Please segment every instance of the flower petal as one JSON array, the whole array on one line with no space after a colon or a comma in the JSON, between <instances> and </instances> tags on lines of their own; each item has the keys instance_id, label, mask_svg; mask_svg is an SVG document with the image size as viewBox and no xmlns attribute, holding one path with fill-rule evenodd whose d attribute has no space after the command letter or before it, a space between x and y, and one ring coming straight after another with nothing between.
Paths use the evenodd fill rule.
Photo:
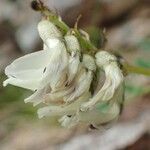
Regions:
<instances>
[{"instance_id":1,"label":"flower petal","mask_svg":"<svg viewBox=\"0 0 150 150\"><path fill-rule=\"evenodd\" d=\"M77 38L69 32L64 38L65 38L66 45L67 49L71 54L70 58L69 59L68 74L68 84L70 84L74 78L78 70L79 65L80 61L79 58L80 60L80 46Z\"/></svg>"},{"instance_id":2,"label":"flower petal","mask_svg":"<svg viewBox=\"0 0 150 150\"><path fill-rule=\"evenodd\" d=\"M44 98L47 104L48 103L62 101L64 96L68 95L69 94L74 90L74 86L72 85L70 86L69 86L61 90L55 92L51 92L51 93L45 95Z\"/></svg>"},{"instance_id":3,"label":"flower petal","mask_svg":"<svg viewBox=\"0 0 150 150\"><path fill-rule=\"evenodd\" d=\"M53 106L53 105L41 108L38 110L38 114L39 118L41 118L45 116L61 116L68 115L72 115L76 114L76 113L79 109L79 107L81 103L82 102L87 101L91 95L89 94L91 93L87 92L85 93L73 102L67 105L55 106Z\"/></svg>"},{"instance_id":4,"label":"flower petal","mask_svg":"<svg viewBox=\"0 0 150 150\"><path fill-rule=\"evenodd\" d=\"M44 50L37 52L36 52L29 54L26 55L17 59L12 63L8 66L7 66L5 70L5 74L11 79L8 79L5 83L5 85L9 83L17 86L33 90L37 89L39 85L39 83L41 79L43 74L43 70L48 66L50 57L51 57L51 52L47 50L43 51Z\"/></svg>"},{"instance_id":5,"label":"flower petal","mask_svg":"<svg viewBox=\"0 0 150 150\"><path fill-rule=\"evenodd\" d=\"M69 85L75 77L77 73L78 69L80 63L79 56L76 52L74 55L73 53L71 57L70 55L68 70L68 81L67 81Z\"/></svg>"},{"instance_id":6,"label":"flower petal","mask_svg":"<svg viewBox=\"0 0 150 150\"><path fill-rule=\"evenodd\" d=\"M35 90L39 85L38 82L39 84L39 79L36 79L32 80L34 79L28 80L24 80L11 77L9 78L3 82L3 86L7 86L9 84L20 87L31 90Z\"/></svg>"},{"instance_id":7,"label":"flower petal","mask_svg":"<svg viewBox=\"0 0 150 150\"><path fill-rule=\"evenodd\" d=\"M72 53L73 52L80 52L80 46L77 38L73 35L67 35L63 38L65 38L67 50Z\"/></svg>"},{"instance_id":8,"label":"flower petal","mask_svg":"<svg viewBox=\"0 0 150 150\"><path fill-rule=\"evenodd\" d=\"M40 36L43 40L44 41L48 39L49 38L55 37L56 38L62 37L61 33L55 25L51 22L47 20L43 20L39 22L38 27L39 34Z\"/></svg>"},{"instance_id":9,"label":"flower petal","mask_svg":"<svg viewBox=\"0 0 150 150\"><path fill-rule=\"evenodd\" d=\"M83 57L83 64L88 70L95 71L96 70L96 66L95 61L93 57L87 54L84 54Z\"/></svg>"},{"instance_id":10,"label":"flower petal","mask_svg":"<svg viewBox=\"0 0 150 150\"><path fill-rule=\"evenodd\" d=\"M89 110L85 112L80 112L78 116L79 116L79 120L82 122L84 122L92 124L98 124L96 125L108 122L114 119L119 115L120 111L120 109L117 103L115 103L105 112L102 111L97 109L96 106L93 110Z\"/></svg>"},{"instance_id":11,"label":"flower petal","mask_svg":"<svg viewBox=\"0 0 150 150\"><path fill-rule=\"evenodd\" d=\"M70 94L66 96L65 95L64 101L66 102L70 102L74 100L85 92L87 92L89 90L91 82L93 77L93 73L91 71L85 72L85 70L81 70L80 74L79 75L74 84L75 84L75 88L74 92L73 92Z\"/></svg>"},{"instance_id":12,"label":"flower petal","mask_svg":"<svg viewBox=\"0 0 150 150\"><path fill-rule=\"evenodd\" d=\"M26 104L27 103L29 102L33 103L33 106L35 106L41 103L42 101L43 103L45 99L44 98L45 95L49 92L50 92L50 88L48 86L46 87L45 88L36 90L32 95L24 100Z\"/></svg>"},{"instance_id":13,"label":"flower petal","mask_svg":"<svg viewBox=\"0 0 150 150\"><path fill-rule=\"evenodd\" d=\"M46 44L51 51L51 59L49 60L49 64L45 73L43 77L42 84L41 82L42 87L47 86L45 85L50 84L52 90L54 90L61 85L62 85L62 79L64 82L64 78L65 78L67 73L68 59L68 55L66 51L66 49L64 43L59 39L54 39L51 38L47 39ZM63 75L63 79L62 77Z\"/></svg>"}]
</instances>

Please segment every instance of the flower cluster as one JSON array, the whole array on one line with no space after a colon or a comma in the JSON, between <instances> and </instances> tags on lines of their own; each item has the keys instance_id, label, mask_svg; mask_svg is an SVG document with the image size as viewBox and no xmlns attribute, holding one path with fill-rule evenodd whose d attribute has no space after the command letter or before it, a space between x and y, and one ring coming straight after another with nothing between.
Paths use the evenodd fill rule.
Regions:
<instances>
[{"instance_id":1,"label":"flower cluster","mask_svg":"<svg viewBox=\"0 0 150 150\"><path fill-rule=\"evenodd\" d=\"M83 122L97 127L102 124L107 123L115 119L119 116L120 112L120 107L122 103L123 99L124 89L123 83L124 79L121 69L119 67L117 59L115 56L105 51L100 50L95 56L92 56L87 53L84 53L81 48L78 40L73 31L74 30L68 31L67 35L63 35L59 29L53 23L48 20L43 20L39 22L38 27L39 34L43 42L43 50L26 55L17 59L5 69L5 74L9 77L3 84L5 85L10 84L31 90L34 92L31 96L26 99L25 98L25 102L32 102L34 106L35 106L43 102L46 106L39 109L38 111L39 119L45 116L58 117L58 120L62 126L67 127L71 127L79 123L79 122ZM85 32L81 31L83 36L88 40L90 39Z\"/></svg>"}]
</instances>

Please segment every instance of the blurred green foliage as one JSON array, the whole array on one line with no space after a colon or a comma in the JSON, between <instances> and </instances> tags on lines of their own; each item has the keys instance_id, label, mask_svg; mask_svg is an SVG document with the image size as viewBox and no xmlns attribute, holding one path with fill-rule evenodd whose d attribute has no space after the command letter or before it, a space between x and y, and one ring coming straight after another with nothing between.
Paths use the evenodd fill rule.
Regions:
<instances>
[{"instance_id":1,"label":"blurred green foliage","mask_svg":"<svg viewBox=\"0 0 150 150\"><path fill-rule=\"evenodd\" d=\"M139 48L146 51L150 51L150 37L144 39L138 43Z\"/></svg>"},{"instance_id":2,"label":"blurred green foliage","mask_svg":"<svg viewBox=\"0 0 150 150\"><path fill-rule=\"evenodd\" d=\"M142 58L138 58L135 62L138 66L146 68L150 68L150 59L148 60L146 60Z\"/></svg>"},{"instance_id":3,"label":"blurred green foliage","mask_svg":"<svg viewBox=\"0 0 150 150\"><path fill-rule=\"evenodd\" d=\"M10 85L6 86L8 87L4 87L2 86L3 82L6 78L7 77L3 74L1 74L0 77L0 86L1 84L0 91L0 107L1 111L6 110L4 109L8 109L8 111L10 111L16 115L16 114L21 115L31 116L35 115L35 108L30 104L24 104L24 101L23 101L26 96L29 95L29 92L25 90L18 87L17 87Z\"/></svg>"},{"instance_id":4,"label":"blurred green foliage","mask_svg":"<svg viewBox=\"0 0 150 150\"><path fill-rule=\"evenodd\" d=\"M106 41L106 39L103 32L100 28L94 26L90 26L86 28L85 31L87 31L90 36L90 41L91 39L92 45L93 43L95 47L99 48L103 47Z\"/></svg>"}]
</instances>

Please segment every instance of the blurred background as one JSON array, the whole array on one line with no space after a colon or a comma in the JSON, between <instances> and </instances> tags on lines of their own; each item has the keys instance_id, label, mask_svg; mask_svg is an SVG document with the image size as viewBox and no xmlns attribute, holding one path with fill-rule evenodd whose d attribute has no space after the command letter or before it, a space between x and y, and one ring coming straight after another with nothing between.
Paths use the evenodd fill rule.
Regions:
<instances>
[{"instance_id":1,"label":"blurred background","mask_svg":"<svg viewBox=\"0 0 150 150\"><path fill-rule=\"evenodd\" d=\"M71 129L66 129L59 127L56 121L49 118L39 120L36 113L38 107L34 108L31 104L24 104L24 98L30 95L30 92L20 88L14 87L10 85L4 88L2 86L2 82L7 78L4 74L4 68L16 58L28 53L42 49L42 43L38 35L37 28L37 24L40 19L40 14L33 11L30 7L30 0L0 0L0 83L0 150L84 150L150 150L150 78L142 75L130 74L126 79L126 89L124 109L119 121L107 129L103 128L99 131L89 131L87 127L83 125L80 125ZM89 33L92 41L97 47L101 47L102 32L105 28L107 40L104 49L111 50L123 55L126 60L132 64L150 69L150 0L43 0L44 3L48 5L50 9L60 14L65 22L71 27L73 27L77 18L81 13L82 17L79 22L79 26Z\"/></svg>"}]
</instances>

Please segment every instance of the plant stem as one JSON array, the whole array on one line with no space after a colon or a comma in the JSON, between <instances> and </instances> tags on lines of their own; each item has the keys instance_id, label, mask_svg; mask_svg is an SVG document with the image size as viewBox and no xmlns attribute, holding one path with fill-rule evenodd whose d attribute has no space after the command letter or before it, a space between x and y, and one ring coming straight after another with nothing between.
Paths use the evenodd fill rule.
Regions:
<instances>
[{"instance_id":1,"label":"plant stem","mask_svg":"<svg viewBox=\"0 0 150 150\"><path fill-rule=\"evenodd\" d=\"M81 44L85 49L90 50L93 54L99 50L89 41L83 38L79 31L76 29L74 29L75 33L77 37L81 43Z\"/></svg>"},{"instance_id":2,"label":"plant stem","mask_svg":"<svg viewBox=\"0 0 150 150\"><path fill-rule=\"evenodd\" d=\"M128 71L126 72L133 73L142 74L148 76L150 76L150 69L142 68L143 67L133 66L129 64L125 63L124 62L123 66L125 69L126 70Z\"/></svg>"}]
</instances>

